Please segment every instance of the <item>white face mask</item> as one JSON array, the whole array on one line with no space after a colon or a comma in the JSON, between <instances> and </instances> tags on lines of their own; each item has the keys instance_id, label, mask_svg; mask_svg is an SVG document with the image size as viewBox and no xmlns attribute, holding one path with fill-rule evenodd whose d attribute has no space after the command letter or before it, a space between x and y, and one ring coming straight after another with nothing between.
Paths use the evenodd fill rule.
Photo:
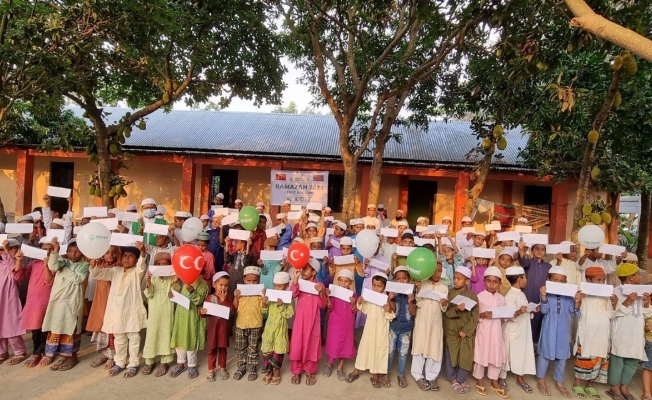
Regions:
<instances>
[{"instance_id":1,"label":"white face mask","mask_svg":"<svg viewBox=\"0 0 652 400\"><path fill-rule=\"evenodd\" d=\"M144 210L144 216L147 218L152 218L156 216L156 210L154 209L148 209Z\"/></svg>"}]
</instances>

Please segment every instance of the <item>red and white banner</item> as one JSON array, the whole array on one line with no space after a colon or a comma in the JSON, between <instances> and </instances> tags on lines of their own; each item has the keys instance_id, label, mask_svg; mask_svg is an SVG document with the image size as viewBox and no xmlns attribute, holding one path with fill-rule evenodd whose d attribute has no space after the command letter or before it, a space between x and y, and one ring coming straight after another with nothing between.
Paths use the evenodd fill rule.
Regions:
<instances>
[{"instance_id":1,"label":"red and white banner","mask_svg":"<svg viewBox=\"0 0 652 400\"><path fill-rule=\"evenodd\" d=\"M328 171L299 171L271 170L271 176L270 187L271 193L270 197L271 201L271 205L283 205L284 201L289 200L292 204L301 205L305 205L310 202L317 203L327 206L328 200Z\"/></svg>"}]
</instances>

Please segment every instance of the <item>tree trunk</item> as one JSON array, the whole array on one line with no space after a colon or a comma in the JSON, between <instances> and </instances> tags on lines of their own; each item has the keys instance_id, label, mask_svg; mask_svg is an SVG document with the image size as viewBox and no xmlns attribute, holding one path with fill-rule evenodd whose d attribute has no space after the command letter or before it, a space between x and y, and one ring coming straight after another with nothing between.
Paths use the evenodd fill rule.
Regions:
<instances>
[{"instance_id":1,"label":"tree trunk","mask_svg":"<svg viewBox=\"0 0 652 400\"><path fill-rule=\"evenodd\" d=\"M342 211L342 220L347 222L354 218L355 214L355 203L357 195L357 159L356 159L350 155L343 155L344 175L343 200Z\"/></svg>"},{"instance_id":2,"label":"tree trunk","mask_svg":"<svg viewBox=\"0 0 652 400\"><path fill-rule=\"evenodd\" d=\"M485 155L475 173L476 177L474 185L469 191L468 198L464 207L464 216L471 216L477 199L478 199L482 192L488 175L490 170L492 158L496 148L496 141L492 137L491 142L491 146L486 150Z\"/></svg>"},{"instance_id":3,"label":"tree trunk","mask_svg":"<svg viewBox=\"0 0 652 400\"><path fill-rule=\"evenodd\" d=\"M652 195L650 191L641 193L641 210L639 220L638 234L636 254L638 258L640 268L647 270L648 249L650 230L650 218L652 203Z\"/></svg>"},{"instance_id":4,"label":"tree trunk","mask_svg":"<svg viewBox=\"0 0 652 400\"><path fill-rule=\"evenodd\" d=\"M369 189L368 202L374 204L378 204L380 187L382 176L382 172L383 156L386 145L385 141L386 135L382 137L382 131L376 140L374 152L370 173L370 184Z\"/></svg>"},{"instance_id":5,"label":"tree trunk","mask_svg":"<svg viewBox=\"0 0 652 400\"><path fill-rule=\"evenodd\" d=\"M87 100L87 107L85 108L94 127L95 139L97 149L98 165L98 177L100 185L101 197L102 205L110 208L114 208L114 200L109 194L111 187L110 181L112 176L111 155L109 148L109 144L110 134L109 129L104 122L102 118L101 111L93 104Z\"/></svg>"},{"instance_id":6,"label":"tree trunk","mask_svg":"<svg viewBox=\"0 0 652 400\"><path fill-rule=\"evenodd\" d=\"M616 207L620 194L621 193L615 192L610 192L609 195L610 202L608 206L608 213L612 216L611 223L607 225L608 239L608 244L618 244L618 239L619 227L620 223L618 211Z\"/></svg>"},{"instance_id":7,"label":"tree trunk","mask_svg":"<svg viewBox=\"0 0 652 400\"><path fill-rule=\"evenodd\" d=\"M7 218L4 207L1 197L0 198L0 222L4 223L5 225L7 222Z\"/></svg>"}]
</instances>

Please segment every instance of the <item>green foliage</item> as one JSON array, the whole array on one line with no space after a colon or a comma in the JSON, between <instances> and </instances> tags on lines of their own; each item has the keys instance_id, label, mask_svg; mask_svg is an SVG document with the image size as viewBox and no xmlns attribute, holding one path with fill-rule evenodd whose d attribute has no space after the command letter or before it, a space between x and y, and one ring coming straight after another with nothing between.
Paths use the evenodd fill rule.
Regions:
<instances>
[{"instance_id":1,"label":"green foliage","mask_svg":"<svg viewBox=\"0 0 652 400\"><path fill-rule=\"evenodd\" d=\"M287 107L285 107L281 105L275 107L272 111L272 113L278 113L297 114L298 112L297 106L294 101L290 101L290 102Z\"/></svg>"}]
</instances>

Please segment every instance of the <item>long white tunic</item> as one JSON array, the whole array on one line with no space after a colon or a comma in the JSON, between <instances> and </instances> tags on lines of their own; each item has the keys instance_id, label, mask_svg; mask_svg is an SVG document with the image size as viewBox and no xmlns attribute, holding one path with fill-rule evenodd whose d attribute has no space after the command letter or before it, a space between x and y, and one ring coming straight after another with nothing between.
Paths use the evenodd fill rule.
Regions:
<instances>
[{"instance_id":1,"label":"long white tunic","mask_svg":"<svg viewBox=\"0 0 652 400\"><path fill-rule=\"evenodd\" d=\"M437 361L441 361L443 353L443 318L442 313L446 311L446 307L442 307L439 301L420 297L417 296L417 308L414 325L412 347L412 355L417 355ZM430 290L435 291L441 294L443 298L447 299L448 295L448 288L440 282L433 283L428 280L423 280L421 290Z\"/></svg>"},{"instance_id":2,"label":"long white tunic","mask_svg":"<svg viewBox=\"0 0 652 400\"><path fill-rule=\"evenodd\" d=\"M103 322L102 331L106 333L131 333L138 332L146 327L147 315L142 299L141 281L146 269L146 259L141 256L134 268L126 269L121 267L109 268L93 268L91 271L92 276L98 280L112 281Z\"/></svg>"},{"instance_id":3,"label":"long white tunic","mask_svg":"<svg viewBox=\"0 0 652 400\"><path fill-rule=\"evenodd\" d=\"M610 338L607 333L610 329L610 324L616 313L612 306L609 298L591 296L587 296L582 301L580 309L581 311L573 353L577 355L578 346L581 346L582 358L593 358L597 357L606 358L609 352L610 344ZM619 303L617 308L622 308L623 314L629 311Z\"/></svg>"},{"instance_id":4,"label":"long white tunic","mask_svg":"<svg viewBox=\"0 0 652 400\"><path fill-rule=\"evenodd\" d=\"M532 333L529 313L524 313L515 318L509 319L503 324L503 338L505 343L506 363L502 369L510 371L517 375L534 375L536 371L534 348L532 338ZM505 305L520 308L528 305L528 301L524 293L519 289L512 287L505 296Z\"/></svg>"},{"instance_id":5,"label":"long white tunic","mask_svg":"<svg viewBox=\"0 0 652 400\"><path fill-rule=\"evenodd\" d=\"M386 374L388 366L389 344L389 327L390 321L396 317L394 311L386 312L383 307L364 301L358 308L367 316L355 363L355 368L361 371L368 370L373 374Z\"/></svg>"},{"instance_id":6,"label":"long white tunic","mask_svg":"<svg viewBox=\"0 0 652 400\"><path fill-rule=\"evenodd\" d=\"M84 299L82 285L88 274L89 264L84 261L72 262L66 259L61 258L53 252L48 259L48 267L52 272L56 272L51 291L47 311L43 322L42 331L48 331L57 334L63 334L70 335L81 332L83 315Z\"/></svg>"},{"instance_id":7,"label":"long white tunic","mask_svg":"<svg viewBox=\"0 0 652 400\"><path fill-rule=\"evenodd\" d=\"M642 298L638 297L636 301L627 307L623 306L622 303L626 297L622 293L622 286L615 289L614 292L618 298L619 305L616 310L615 316L611 323L611 354L624 358L632 358L644 361L648 360L645 350L645 340L644 333L645 319L652 316L652 307L643 308Z\"/></svg>"},{"instance_id":8,"label":"long white tunic","mask_svg":"<svg viewBox=\"0 0 652 400\"><path fill-rule=\"evenodd\" d=\"M584 277L583 270L577 262L567 259L562 259L560 266L565 268L567 275L567 284L573 284L578 285L584 281ZM555 259L550 262L554 266L558 263Z\"/></svg>"}]
</instances>

